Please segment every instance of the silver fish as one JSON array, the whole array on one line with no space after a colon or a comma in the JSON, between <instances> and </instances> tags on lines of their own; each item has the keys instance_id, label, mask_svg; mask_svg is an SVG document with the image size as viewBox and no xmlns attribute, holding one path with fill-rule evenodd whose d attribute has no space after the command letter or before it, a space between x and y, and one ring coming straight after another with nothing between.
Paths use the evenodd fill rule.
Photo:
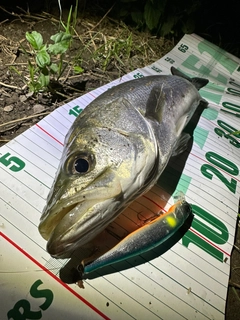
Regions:
<instances>
[{"instance_id":1,"label":"silver fish","mask_svg":"<svg viewBox=\"0 0 240 320\"><path fill-rule=\"evenodd\" d=\"M55 180L48 197L47 202L42 214L39 226L39 230L43 238L47 240L47 250L54 258L62 258L69 257L73 251L89 242L101 232L134 200L142 194L147 192L157 181L172 155L176 155L185 150L189 137L183 130L191 118L201 101L204 101L197 90L207 84L209 80L198 78L189 78L176 69L172 67L172 75L164 75L150 76L126 82L111 88L90 103L76 119L65 138L65 144L62 156Z\"/></svg>"}]
</instances>

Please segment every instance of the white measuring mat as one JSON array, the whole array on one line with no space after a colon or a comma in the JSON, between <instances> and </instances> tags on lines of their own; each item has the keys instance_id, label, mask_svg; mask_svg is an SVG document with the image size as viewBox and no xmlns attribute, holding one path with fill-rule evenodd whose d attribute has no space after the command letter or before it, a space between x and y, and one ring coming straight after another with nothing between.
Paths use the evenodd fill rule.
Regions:
<instances>
[{"instance_id":1,"label":"white measuring mat","mask_svg":"<svg viewBox=\"0 0 240 320\"><path fill-rule=\"evenodd\" d=\"M239 120L240 114L240 74L239 59L195 35L186 35L172 51L152 65L137 70L111 83L86 94L62 106L28 130L7 144L0 148L0 236L1 243L0 264L0 286L1 292L0 307L2 319L127 319L224 319L225 306L230 267L230 257L234 239L239 200L240 134L232 136L231 132L240 130ZM91 279L84 281L85 289L80 289L76 284L68 285L61 282L58 277L58 272L68 261L52 259L45 249L46 241L42 239L37 229L40 217L60 159L65 136L74 120L81 110L100 94L112 86L131 79L158 74L169 74L171 65L178 68L187 75L208 78L210 83L199 92L209 102L209 106L203 112L193 134L194 140L186 160L182 155L170 163L160 180L160 184L128 208L125 216L148 210L156 211L163 207L167 209L173 202L172 194L177 191L182 191L192 206L194 217L192 225L183 237L172 248L161 255L153 258L136 257L137 263L126 262L128 267L117 271L113 265L110 273L96 276ZM173 188L172 182L178 174L178 184Z\"/></svg>"}]
</instances>

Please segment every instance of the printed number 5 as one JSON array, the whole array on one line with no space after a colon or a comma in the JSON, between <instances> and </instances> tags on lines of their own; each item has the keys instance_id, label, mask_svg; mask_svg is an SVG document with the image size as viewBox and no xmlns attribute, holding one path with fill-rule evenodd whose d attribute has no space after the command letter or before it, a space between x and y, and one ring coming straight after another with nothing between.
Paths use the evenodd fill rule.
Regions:
<instances>
[{"instance_id":1,"label":"printed number 5","mask_svg":"<svg viewBox=\"0 0 240 320\"><path fill-rule=\"evenodd\" d=\"M25 167L25 163L22 160L15 156L11 156L11 155L9 152L7 153L1 157L0 158L0 163L1 163L7 167L9 167L10 170L14 172L17 172L21 170Z\"/></svg>"}]
</instances>

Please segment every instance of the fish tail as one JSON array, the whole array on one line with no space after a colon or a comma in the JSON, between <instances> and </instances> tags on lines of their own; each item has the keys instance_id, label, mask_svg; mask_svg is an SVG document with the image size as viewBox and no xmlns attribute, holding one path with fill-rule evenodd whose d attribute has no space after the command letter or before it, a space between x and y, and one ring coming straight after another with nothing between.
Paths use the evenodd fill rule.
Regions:
<instances>
[{"instance_id":1,"label":"fish tail","mask_svg":"<svg viewBox=\"0 0 240 320\"><path fill-rule=\"evenodd\" d=\"M172 76L173 75L178 76L185 79L189 81L195 86L197 90L201 90L200 89L208 84L209 80L204 78L197 77L191 78L189 77L179 70L172 66L171 69Z\"/></svg>"}]
</instances>

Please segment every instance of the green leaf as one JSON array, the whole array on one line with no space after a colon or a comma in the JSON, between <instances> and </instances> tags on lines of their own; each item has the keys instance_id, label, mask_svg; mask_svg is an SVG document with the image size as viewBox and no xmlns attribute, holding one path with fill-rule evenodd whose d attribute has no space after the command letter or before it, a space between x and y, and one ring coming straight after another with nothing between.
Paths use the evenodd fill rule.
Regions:
<instances>
[{"instance_id":1,"label":"green leaf","mask_svg":"<svg viewBox=\"0 0 240 320\"><path fill-rule=\"evenodd\" d=\"M126 3L139 1L137 0L121 0L121 2Z\"/></svg>"},{"instance_id":2,"label":"green leaf","mask_svg":"<svg viewBox=\"0 0 240 320\"><path fill-rule=\"evenodd\" d=\"M51 35L51 40L52 40L56 43L48 45L48 51L52 54L56 55L58 54L62 54L67 51L70 45L72 37L70 34L67 34L63 32L60 32L56 34L52 36Z\"/></svg>"},{"instance_id":3,"label":"green leaf","mask_svg":"<svg viewBox=\"0 0 240 320\"><path fill-rule=\"evenodd\" d=\"M32 33L26 32L26 38L27 40L35 50L40 50L42 47L43 43L43 39L41 34L35 31L32 31Z\"/></svg>"},{"instance_id":4,"label":"green leaf","mask_svg":"<svg viewBox=\"0 0 240 320\"><path fill-rule=\"evenodd\" d=\"M151 30L157 28L158 24L159 24L161 15L164 13L164 9L165 7L166 1L156 1L148 0L145 5L144 10L144 18L146 22L147 27Z\"/></svg>"},{"instance_id":5,"label":"green leaf","mask_svg":"<svg viewBox=\"0 0 240 320\"><path fill-rule=\"evenodd\" d=\"M31 81L28 85L30 93L31 92L35 92L33 93L39 92L42 88L42 86L40 82L38 81Z\"/></svg>"},{"instance_id":6,"label":"green leaf","mask_svg":"<svg viewBox=\"0 0 240 320\"><path fill-rule=\"evenodd\" d=\"M34 78L34 68L30 60L28 60L28 66L30 77L33 81Z\"/></svg>"},{"instance_id":7,"label":"green leaf","mask_svg":"<svg viewBox=\"0 0 240 320\"><path fill-rule=\"evenodd\" d=\"M50 39L54 41L54 43L60 43L64 41L70 42L72 38L72 36L71 35L64 32L60 32L50 37Z\"/></svg>"},{"instance_id":8,"label":"green leaf","mask_svg":"<svg viewBox=\"0 0 240 320\"><path fill-rule=\"evenodd\" d=\"M37 65L41 68L43 68L48 65L50 64L51 60L50 61L50 56L47 52L46 50L42 50L38 52L36 56L36 61Z\"/></svg>"},{"instance_id":9,"label":"green leaf","mask_svg":"<svg viewBox=\"0 0 240 320\"><path fill-rule=\"evenodd\" d=\"M65 53L67 50L69 46L68 47L68 43L58 43L56 44L51 44L48 46L48 50L50 54L56 55Z\"/></svg>"},{"instance_id":10,"label":"green leaf","mask_svg":"<svg viewBox=\"0 0 240 320\"><path fill-rule=\"evenodd\" d=\"M82 67L78 66L74 66L73 69L75 74L79 74L85 71L84 70Z\"/></svg>"},{"instance_id":11,"label":"green leaf","mask_svg":"<svg viewBox=\"0 0 240 320\"><path fill-rule=\"evenodd\" d=\"M164 36L172 32L172 30L175 24L175 17L173 16L169 16L171 17L168 17L161 27L160 31L160 35L163 36Z\"/></svg>"},{"instance_id":12,"label":"green leaf","mask_svg":"<svg viewBox=\"0 0 240 320\"><path fill-rule=\"evenodd\" d=\"M132 13L131 11L131 16L133 21L139 26L142 26L144 22L143 15L144 14L140 11L133 11Z\"/></svg>"},{"instance_id":13,"label":"green leaf","mask_svg":"<svg viewBox=\"0 0 240 320\"><path fill-rule=\"evenodd\" d=\"M50 72L54 74L58 73L58 69L59 69L58 65L54 63L52 63L49 68L50 68Z\"/></svg>"},{"instance_id":14,"label":"green leaf","mask_svg":"<svg viewBox=\"0 0 240 320\"><path fill-rule=\"evenodd\" d=\"M161 12L156 10L156 9L151 2L152 1L147 1L144 8L144 16L146 23L147 27L151 30L152 30L157 27L161 14Z\"/></svg>"},{"instance_id":15,"label":"green leaf","mask_svg":"<svg viewBox=\"0 0 240 320\"><path fill-rule=\"evenodd\" d=\"M188 34L190 34L194 32L195 26L195 21L194 19L190 17L190 18L187 19L183 24L182 29L183 33Z\"/></svg>"},{"instance_id":16,"label":"green leaf","mask_svg":"<svg viewBox=\"0 0 240 320\"><path fill-rule=\"evenodd\" d=\"M47 87L49 85L50 79L49 75L44 75L42 72L39 77L39 79L38 79L41 84L42 88Z\"/></svg>"},{"instance_id":17,"label":"green leaf","mask_svg":"<svg viewBox=\"0 0 240 320\"><path fill-rule=\"evenodd\" d=\"M120 9L119 14L120 17L123 18L127 17L129 14L129 10L127 10L127 9L123 7L123 8Z\"/></svg>"}]
</instances>

